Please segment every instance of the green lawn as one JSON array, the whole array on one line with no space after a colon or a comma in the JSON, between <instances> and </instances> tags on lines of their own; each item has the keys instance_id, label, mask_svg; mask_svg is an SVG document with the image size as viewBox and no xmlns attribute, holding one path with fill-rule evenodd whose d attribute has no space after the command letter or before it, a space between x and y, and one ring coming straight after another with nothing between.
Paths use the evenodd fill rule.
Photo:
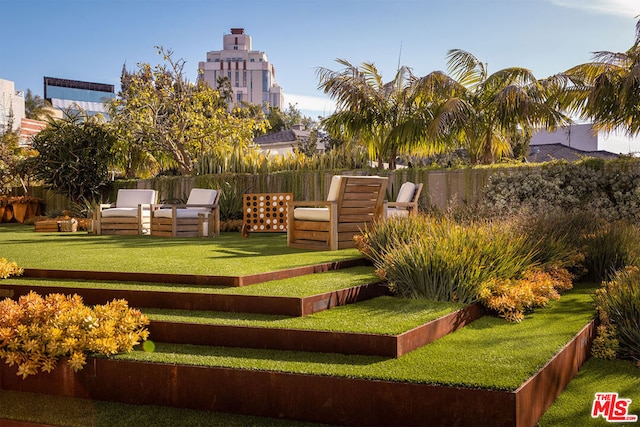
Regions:
<instances>
[{"instance_id":1,"label":"green lawn","mask_svg":"<svg viewBox=\"0 0 640 427\"><path fill-rule=\"evenodd\" d=\"M632 425L639 426L640 422L632 423L610 423L601 417L594 419L590 416L594 397L596 392L617 392L620 399L632 399L628 414L637 415L640 420L640 369L632 362L619 360L609 361L595 358L591 358L544 415L539 422L539 427L606 426L604 425L628 426Z\"/></svg>"},{"instance_id":2,"label":"green lawn","mask_svg":"<svg viewBox=\"0 0 640 427\"><path fill-rule=\"evenodd\" d=\"M43 424L70 427L129 427L133 426L174 427L180 426L199 427L219 426L224 427L247 427L256 426L265 427L294 426L305 427L321 426L315 424L268 418L160 406L126 404L111 402L70 398L61 396L0 390L0 417Z\"/></svg>"},{"instance_id":3,"label":"green lawn","mask_svg":"<svg viewBox=\"0 0 640 427\"><path fill-rule=\"evenodd\" d=\"M595 315L591 294L597 285L579 284L559 301L551 302L548 307L527 315L523 322L515 324L487 315L458 331L397 359L383 357L198 346L157 343L155 353L140 350L116 357L120 359L227 367L422 383L514 390L541 367ZM16 262L22 267L39 268L225 275L242 275L359 257L357 250L329 252L304 251L286 248L286 236L273 234L253 235L248 239L240 239L238 233L227 233L216 239L164 239L145 236L94 236L83 233L34 233L32 227L0 224L0 256ZM68 400L55 396L32 395L0 391L0 417L25 417L34 421L40 412L63 413L58 417L69 425L84 425L85 420L92 420L89 425L133 425L137 420L158 417L158 425L176 425L171 420L189 420L188 425L285 425L276 420L221 415L205 412ZM453 306L441 307L386 297L368 302L322 312L304 319L267 318L228 318L229 314L149 310L151 317L196 322L251 322L255 325L298 325L302 328L341 329L346 326L361 331L385 331L405 329ZM373 281L376 277L371 266L268 282L240 288L201 287L161 284L70 281L12 278L10 282L44 285L103 287L195 292L224 292L260 295L305 296ZM581 416L587 407L587 418L580 418L580 424L587 425L592 422L588 413L595 391L617 391L621 397L633 399L632 412L640 415L639 370L625 362L608 362L591 360L543 418L540 425L568 425L573 416ZM16 400L24 403L20 408L14 404Z\"/></svg>"},{"instance_id":4,"label":"green lawn","mask_svg":"<svg viewBox=\"0 0 640 427\"><path fill-rule=\"evenodd\" d=\"M185 238L177 239L143 236L90 235L85 232L67 233L35 233L34 227L17 224L0 224L0 257L17 263L24 268L141 272L235 276L245 275L362 257L356 249L333 251L306 251L287 247L285 233L253 233L250 238L242 239L239 233L224 233L214 238Z\"/></svg>"},{"instance_id":5,"label":"green lawn","mask_svg":"<svg viewBox=\"0 0 640 427\"><path fill-rule=\"evenodd\" d=\"M397 335L441 317L463 307L461 304L405 299L386 296L338 307L302 317L293 317L263 315L243 313L195 311L155 309L142 309L152 320L217 325L225 325L259 327L265 327L283 329L312 330L390 335Z\"/></svg>"},{"instance_id":6,"label":"green lawn","mask_svg":"<svg viewBox=\"0 0 640 427\"><path fill-rule=\"evenodd\" d=\"M12 277L5 283L28 285L34 287L41 286L49 286L108 289L117 290L128 290L195 293L274 296L299 298L376 282L380 280L374 273L374 267L361 266L346 269L265 282L249 286L238 287L199 285L164 284L141 282L124 282L72 280L54 280L30 278Z\"/></svg>"},{"instance_id":7,"label":"green lawn","mask_svg":"<svg viewBox=\"0 0 640 427\"><path fill-rule=\"evenodd\" d=\"M594 317L594 311L591 296L595 286L582 284L563 296L561 300L550 303L548 307L531 314L521 323L509 323L500 318L486 316L447 336L396 359L374 356L350 355L296 352L157 343L154 353L138 350L128 354L118 355L117 359L288 372L421 383L443 384L506 390L514 390L538 370L584 326ZM337 311L329 310L325 316L331 316Z\"/></svg>"}]
</instances>

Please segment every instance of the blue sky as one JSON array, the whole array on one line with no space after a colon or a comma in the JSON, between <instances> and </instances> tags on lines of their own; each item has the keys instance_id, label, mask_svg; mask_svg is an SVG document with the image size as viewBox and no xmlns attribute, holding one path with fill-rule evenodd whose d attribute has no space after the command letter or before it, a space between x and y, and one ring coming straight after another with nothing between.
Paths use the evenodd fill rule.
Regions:
<instances>
[{"instance_id":1,"label":"blue sky","mask_svg":"<svg viewBox=\"0 0 640 427\"><path fill-rule=\"evenodd\" d=\"M233 27L242 27L253 39L253 49L266 52L276 71L276 80L285 92L285 103L293 103L304 113L314 118L332 113L331 105L317 88L316 67L340 69L334 59L343 58L355 64L365 61L375 63L386 81L392 78L399 63L411 67L418 76L437 70L446 70L446 55L449 48L465 49L487 63L490 72L512 66L530 68L539 79L590 60L594 50L625 51L633 44L640 0L270 0L219 1L206 0L0 0L0 78L14 81L18 90L30 89L36 94L43 96L43 77L47 76L113 84L119 89L120 73L124 62L130 70L142 61L154 65L162 62L153 46L159 45L174 51L174 57L185 59L187 77L195 81L198 62L206 60L206 52L222 49L222 36Z\"/></svg>"}]
</instances>

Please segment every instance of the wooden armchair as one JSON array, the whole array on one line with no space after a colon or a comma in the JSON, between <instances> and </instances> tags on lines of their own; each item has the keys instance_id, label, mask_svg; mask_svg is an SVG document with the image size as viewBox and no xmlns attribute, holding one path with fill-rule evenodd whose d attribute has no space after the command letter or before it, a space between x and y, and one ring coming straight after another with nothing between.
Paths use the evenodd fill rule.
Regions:
<instances>
[{"instance_id":1,"label":"wooden armchair","mask_svg":"<svg viewBox=\"0 0 640 427\"><path fill-rule=\"evenodd\" d=\"M418 213L418 201L424 184L415 184L411 182L404 182L400 188L395 202L385 202L384 213L385 211L385 218L394 217L404 217L413 216Z\"/></svg>"},{"instance_id":2,"label":"wooden armchair","mask_svg":"<svg viewBox=\"0 0 640 427\"><path fill-rule=\"evenodd\" d=\"M148 189L120 189L118 192L116 202L112 204L101 204L95 216L96 234L113 234L132 235L147 234L149 230L150 218L150 206L157 202L157 191Z\"/></svg>"},{"instance_id":3,"label":"wooden armchair","mask_svg":"<svg viewBox=\"0 0 640 427\"><path fill-rule=\"evenodd\" d=\"M322 250L335 250L355 247L354 236L360 233L365 226L383 218L383 202L387 181L387 177L357 176L333 176L328 196L326 201L288 202L288 220L287 239L289 247Z\"/></svg>"},{"instance_id":4,"label":"wooden armchair","mask_svg":"<svg viewBox=\"0 0 640 427\"><path fill-rule=\"evenodd\" d=\"M193 188L189 195L186 204L154 204L151 208L151 235L169 237L198 237L220 235L220 214L218 202L220 192L210 189L201 189Z\"/></svg>"}]
</instances>

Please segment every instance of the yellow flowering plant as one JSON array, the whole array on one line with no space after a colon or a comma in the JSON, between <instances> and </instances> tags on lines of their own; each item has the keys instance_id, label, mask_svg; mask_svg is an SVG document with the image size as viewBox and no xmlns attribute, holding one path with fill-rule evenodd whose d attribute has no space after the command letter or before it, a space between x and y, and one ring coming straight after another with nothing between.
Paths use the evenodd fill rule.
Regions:
<instances>
[{"instance_id":1,"label":"yellow flowering plant","mask_svg":"<svg viewBox=\"0 0 640 427\"><path fill-rule=\"evenodd\" d=\"M49 372L54 369L60 357L68 357L68 365L77 373L86 363L87 354L97 353L108 357L121 352L130 352L134 347L147 339L149 319L138 310L129 308L126 300L115 300L103 305L97 305L92 308L84 305L81 296L75 295L51 294L44 298L32 291L27 295L21 296L18 301L7 298L0 302L0 356L9 366L18 365L17 375L25 378L40 371Z\"/></svg>"},{"instance_id":2,"label":"yellow flowering plant","mask_svg":"<svg viewBox=\"0 0 640 427\"><path fill-rule=\"evenodd\" d=\"M502 317L509 321L518 322L522 321L526 312L538 307L543 307L551 300L556 300L560 298L560 293L572 288L572 275L564 269L559 268L549 271L530 270L519 279L491 279L483 283L479 295L479 299L482 304L489 309L495 311Z\"/></svg>"},{"instance_id":3,"label":"yellow flowering plant","mask_svg":"<svg viewBox=\"0 0 640 427\"><path fill-rule=\"evenodd\" d=\"M17 262L9 262L4 258L0 258L0 279L5 279L11 276L18 276L23 274L23 269L18 267Z\"/></svg>"}]
</instances>

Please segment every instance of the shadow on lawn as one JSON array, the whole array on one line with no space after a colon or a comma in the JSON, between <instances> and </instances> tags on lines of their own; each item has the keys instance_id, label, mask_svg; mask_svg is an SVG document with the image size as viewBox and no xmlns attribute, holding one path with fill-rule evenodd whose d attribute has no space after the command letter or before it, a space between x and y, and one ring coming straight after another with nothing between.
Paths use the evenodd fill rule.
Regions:
<instances>
[{"instance_id":1,"label":"shadow on lawn","mask_svg":"<svg viewBox=\"0 0 640 427\"><path fill-rule=\"evenodd\" d=\"M227 358L273 362L273 367L281 363L290 362L315 365L331 365L366 366L393 359L380 356L350 355L335 353L319 353L277 350L261 349L198 346L188 344L178 345L163 343L156 343L155 353L161 356L165 354L170 358L175 355L179 356L205 358ZM267 367L262 367L257 369L270 369ZM241 364L246 366L246 362L239 362Z\"/></svg>"},{"instance_id":2,"label":"shadow on lawn","mask_svg":"<svg viewBox=\"0 0 640 427\"><path fill-rule=\"evenodd\" d=\"M224 233L219 236L211 238L170 238L151 236L105 235L93 235L85 232L67 233L37 233L29 226L3 224L0 228L15 234L10 237L0 235L0 243L23 245L34 245L47 243L68 245L72 246L89 244L95 248L107 247L137 249L172 248L201 248L208 251L215 251L219 259L221 254L227 254L230 258L244 255L259 256L273 256L293 254L307 251L288 247L286 241L286 234L278 233L270 233L252 234L250 238L242 238L239 232ZM15 238L16 234L21 238Z\"/></svg>"}]
</instances>

